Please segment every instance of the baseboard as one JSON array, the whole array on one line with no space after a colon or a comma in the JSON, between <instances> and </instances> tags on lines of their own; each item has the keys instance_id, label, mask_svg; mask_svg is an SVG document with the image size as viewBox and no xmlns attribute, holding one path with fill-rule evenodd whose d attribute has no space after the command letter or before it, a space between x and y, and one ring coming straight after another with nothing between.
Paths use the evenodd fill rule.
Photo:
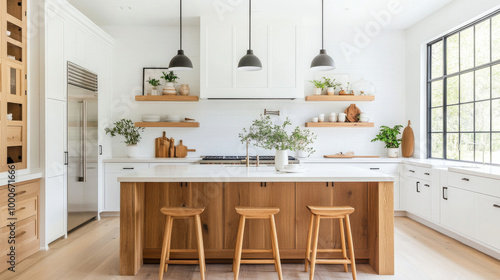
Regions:
<instances>
[{"instance_id":1,"label":"baseboard","mask_svg":"<svg viewBox=\"0 0 500 280\"><path fill-rule=\"evenodd\" d=\"M118 211L105 211L107 212L102 212L99 214L101 218L102 217L118 217L120 216L120 212Z\"/></svg>"},{"instance_id":2,"label":"baseboard","mask_svg":"<svg viewBox=\"0 0 500 280\"><path fill-rule=\"evenodd\" d=\"M397 217L403 217L407 216L407 212L404 210L395 210L394 212L394 216Z\"/></svg>"},{"instance_id":3,"label":"baseboard","mask_svg":"<svg viewBox=\"0 0 500 280\"><path fill-rule=\"evenodd\" d=\"M465 236L459 234L440 225L422 218L416 215L407 212L406 215L407 217L443 234L460 242L479 251L496 259L500 261L500 252L490 248L487 246L477 242Z\"/></svg>"}]
</instances>

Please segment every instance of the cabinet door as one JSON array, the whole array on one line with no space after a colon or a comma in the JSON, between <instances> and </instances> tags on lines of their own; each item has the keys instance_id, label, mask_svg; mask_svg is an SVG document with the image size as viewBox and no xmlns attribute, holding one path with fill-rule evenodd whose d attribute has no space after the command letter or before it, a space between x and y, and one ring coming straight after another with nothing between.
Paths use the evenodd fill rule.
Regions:
<instances>
[{"instance_id":1,"label":"cabinet door","mask_svg":"<svg viewBox=\"0 0 500 280\"><path fill-rule=\"evenodd\" d=\"M474 238L475 234L475 211L474 207L475 203L475 196L473 192L468 191L456 188L449 186L451 187L444 187L441 204L441 224L451 229L460 233Z\"/></svg>"},{"instance_id":2,"label":"cabinet door","mask_svg":"<svg viewBox=\"0 0 500 280\"><path fill-rule=\"evenodd\" d=\"M120 211L120 183L116 179L123 174L117 173L106 173L105 177L104 200L104 211L109 211L116 212Z\"/></svg>"},{"instance_id":3,"label":"cabinet door","mask_svg":"<svg viewBox=\"0 0 500 280\"><path fill-rule=\"evenodd\" d=\"M64 19L48 8L47 13L46 40L45 61L47 61L46 66L46 97L61 100L66 100L65 60L64 55Z\"/></svg>"},{"instance_id":4,"label":"cabinet door","mask_svg":"<svg viewBox=\"0 0 500 280\"><path fill-rule=\"evenodd\" d=\"M417 180L410 178L406 177L404 181L404 209L408 212L413 214L417 214L417 203L418 205L417 198L417 193L416 189L417 185Z\"/></svg>"},{"instance_id":5,"label":"cabinet door","mask_svg":"<svg viewBox=\"0 0 500 280\"><path fill-rule=\"evenodd\" d=\"M424 218L428 220L431 220L432 216L432 187L430 182L424 181L420 181L422 182L419 182L418 194L417 194L419 198L418 201L418 205L417 214Z\"/></svg>"},{"instance_id":6,"label":"cabinet door","mask_svg":"<svg viewBox=\"0 0 500 280\"><path fill-rule=\"evenodd\" d=\"M65 200L65 176L56 176L58 177L47 178L45 187L46 191L45 197L46 211L46 225L47 243L50 243L66 234L65 217L66 213Z\"/></svg>"},{"instance_id":7,"label":"cabinet door","mask_svg":"<svg viewBox=\"0 0 500 280\"><path fill-rule=\"evenodd\" d=\"M475 199L476 237L478 240L490 246L500 249L500 198L496 197L488 196L475 193Z\"/></svg>"},{"instance_id":8,"label":"cabinet door","mask_svg":"<svg viewBox=\"0 0 500 280\"><path fill-rule=\"evenodd\" d=\"M65 164L64 153L66 150L66 116L66 102L52 99L48 99L46 105L47 109L46 114L46 156L46 176L50 178L51 177L63 175L65 171Z\"/></svg>"},{"instance_id":9,"label":"cabinet door","mask_svg":"<svg viewBox=\"0 0 500 280\"><path fill-rule=\"evenodd\" d=\"M211 183L190 183L191 191L191 201L190 206L195 207L204 207L205 209L201 217L204 245L205 249L223 249L223 227L224 223L223 216L223 183L215 182ZM197 244L195 238L192 238L191 248L196 248ZM195 227L189 232L195 237Z\"/></svg>"}]
</instances>

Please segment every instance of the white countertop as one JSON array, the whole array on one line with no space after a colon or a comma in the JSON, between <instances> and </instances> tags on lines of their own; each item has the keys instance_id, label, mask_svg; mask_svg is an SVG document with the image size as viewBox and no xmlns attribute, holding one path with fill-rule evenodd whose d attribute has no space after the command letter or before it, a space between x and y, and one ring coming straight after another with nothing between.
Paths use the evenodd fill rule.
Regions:
<instances>
[{"instance_id":1,"label":"white countertop","mask_svg":"<svg viewBox=\"0 0 500 280\"><path fill-rule=\"evenodd\" d=\"M23 170L17 171L15 181L17 183L23 182L36 179L42 178L42 170L40 169L32 169L28 170ZM3 172L5 173L0 174L0 186L4 186L8 184L9 180L7 172Z\"/></svg>"},{"instance_id":2,"label":"white countertop","mask_svg":"<svg viewBox=\"0 0 500 280\"><path fill-rule=\"evenodd\" d=\"M492 179L500 180L500 167L496 166L489 166L487 165L483 166L481 165L474 168L455 167L451 167L447 170L451 172L456 172L464 174L466 174L474 176L484 177Z\"/></svg>"},{"instance_id":3,"label":"white countertop","mask_svg":"<svg viewBox=\"0 0 500 280\"><path fill-rule=\"evenodd\" d=\"M333 167L327 164L318 164L316 165L305 166L305 172L299 173L280 173L274 170L274 166L248 167L242 166L206 165L189 165L185 166L173 165L162 165L128 174L118 178L118 182L390 182L394 181L394 177L377 172L363 169L353 166Z\"/></svg>"},{"instance_id":4,"label":"white countertop","mask_svg":"<svg viewBox=\"0 0 500 280\"><path fill-rule=\"evenodd\" d=\"M201 159L200 157L182 158L130 158L126 157L128 158L106 158L101 161L104 163L196 163L200 161Z\"/></svg>"}]
</instances>

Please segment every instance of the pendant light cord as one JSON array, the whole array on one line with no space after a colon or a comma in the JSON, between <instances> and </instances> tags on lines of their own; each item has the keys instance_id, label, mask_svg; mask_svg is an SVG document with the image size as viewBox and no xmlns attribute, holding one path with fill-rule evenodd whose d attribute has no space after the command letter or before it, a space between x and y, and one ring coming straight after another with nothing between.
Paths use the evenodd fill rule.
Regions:
<instances>
[{"instance_id":1,"label":"pendant light cord","mask_svg":"<svg viewBox=\"0 0 500 280\"><path fill-rule=\"evenodd\" d=\"M322 0L322 49L324 49L324 0Z\"/></svg>"},{"instance_id":2,"label":"pendant light cord","mask_svg":"<svg viewBox=\"0 0 500 280\"><path fill-rule=\"evenodd\" d=\"M252 4L251 6L252 1L250 0L249 1L249 50L251 50L251 38L252 32L251 34L252 30L252 12L251 14Z\"/></svg>"},{"instance_id":3,"label":"pendant light cord","mask_svg":"<svg viewBox=\"0 0 500 280\"><path fill-rule=\"evenodd\" d=\"M182 28L182 0L180 0L180 50L182 50L182 33L183 35Z\"/></svg>"}]
</instances>

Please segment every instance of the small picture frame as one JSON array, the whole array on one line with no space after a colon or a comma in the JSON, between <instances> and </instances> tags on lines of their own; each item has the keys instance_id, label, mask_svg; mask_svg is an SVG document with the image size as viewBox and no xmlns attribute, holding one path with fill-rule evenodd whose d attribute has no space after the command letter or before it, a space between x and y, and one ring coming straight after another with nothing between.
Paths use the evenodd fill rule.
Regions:
<instances>
[{"instance_id":1,"label":"small picture frame","mask_svg":"<svg viewBox=\"0 0 500 280\"><path fill-rule=\"evenodd\" d=\"M143 88L142 95L145 95L152 90L152 86L150 85L148 81L150 78L160 80L164 83L164 81L160 79L163 75L163 72L167 72L170 70L166 67L146 67L144 68L143 69Z\"/></svg>"}]
</instances>

